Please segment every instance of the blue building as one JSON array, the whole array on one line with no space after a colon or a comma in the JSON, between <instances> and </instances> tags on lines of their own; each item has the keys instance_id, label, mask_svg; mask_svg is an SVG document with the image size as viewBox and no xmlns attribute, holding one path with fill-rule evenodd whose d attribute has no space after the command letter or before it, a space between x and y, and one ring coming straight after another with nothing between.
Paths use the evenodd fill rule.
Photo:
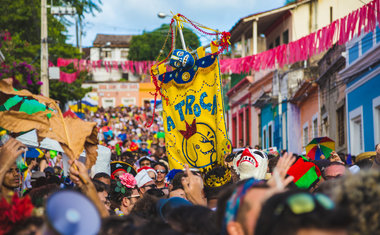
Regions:
<instances>
[{"instance_id":1,"label":"blue building","mask_svg":"<svg viewBox=\"0 0 380 235\"><path fill-rule=\"evenodd\" d=\"M340 72L342 83L346 83L346 108L348 153L356 155L362 152L374 151L375 145L380 142L380 29L378 26L375 31L360 36L347 43L346 48L346 68Z\"/></svg>"}]
</instances>

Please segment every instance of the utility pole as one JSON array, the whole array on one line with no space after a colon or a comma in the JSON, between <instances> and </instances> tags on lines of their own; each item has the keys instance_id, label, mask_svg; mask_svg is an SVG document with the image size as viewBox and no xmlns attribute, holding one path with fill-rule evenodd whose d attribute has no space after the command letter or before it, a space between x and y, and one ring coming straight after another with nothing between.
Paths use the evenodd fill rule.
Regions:
<instances>
[{"instance_id":1,"label":"utility pole","mask_svg":"<svg viewBox=\"0 0 380 235\"><path fill-rule=\"evenodd\" d=\"M41 57L40 61L41 61L40 67L41 71L41 80L42 82L41 91L44 96L49 97L49 89L48 68L48 43L47 39L48 35L47 16L47 11L46 0L41 0Z\"/></svg>"}]
</instances>

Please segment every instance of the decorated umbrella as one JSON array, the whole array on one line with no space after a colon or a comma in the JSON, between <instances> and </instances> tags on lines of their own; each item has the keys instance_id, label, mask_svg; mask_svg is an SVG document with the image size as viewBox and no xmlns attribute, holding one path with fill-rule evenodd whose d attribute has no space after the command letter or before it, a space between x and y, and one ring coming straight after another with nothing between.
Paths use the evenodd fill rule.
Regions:
<instances>
[{"instance_id":1,"label":"decorated umbrella","mask_svg":"<svg viewBox=\"0 0 380 235\"><path fill-rule=\"evenodd\" d=\"M309 158L313 160L317 160L321 159L321 156L324 155L326 159L330 156L331 152L335 150L335 142L331 139L327 137L317 137L312 140L306 147L306 154Z\"/></svg>"},{"instance_id":2,"label":"decorated umbrella","mask_svg":"<svg viewBox=\"0 0 380 235\"><path fill-rule=\"evenodd\" d=\"M50 138L59 142L64 152L68 155L70 159L78 159L85 147L87 155L86 163L87 167L91 167L95 163L97 154L96 150L98 141L97 138L96 123L85 122L78 118L72 118L68 117L64 118L56 101L52 99L39 95L35 95L26 90L17 90L12 87L11 80L3 79L0 83L0 127L14 133L23 133L35 129L37 133L38 142L45 138Z\"/></svg>"}]
</instances>

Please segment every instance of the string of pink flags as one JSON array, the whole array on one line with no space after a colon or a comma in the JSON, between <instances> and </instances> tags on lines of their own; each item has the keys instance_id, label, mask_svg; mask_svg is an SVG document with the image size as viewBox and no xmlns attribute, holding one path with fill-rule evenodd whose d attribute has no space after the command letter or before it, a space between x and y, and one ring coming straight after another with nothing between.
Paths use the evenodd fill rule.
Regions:
<instances>
[{"instance_id":1,"label":"string of pink flags","mask_svg":"<svg viewBox=\"0 0 380 235\"><path fill-rule=\"evenodd\" d=\"M220 59L220 67L221 73L246 73L268 69L273 69L277 63L280 68L287 64L293 64L297 62L306 60L331 48L336 42L340 45L344 44L352 39L356 34L359 36L363 33L374 32L378 23L380 26L380 0L374 0L342 18L335 20L330 24L308 35L297 40L257 54L240 58L224 59ZM125 73L131 72L137 74L149 74L151 66L156 62L152 61L118 61L100 60L94 61L86 60L57 58L57 67L65 67L73 62L76 73L71 73L60 72L60 81L70 83L74 82L80 71L95 71L102 68L111 73L114 70L120 71L120 68Z\"/></svg>"}]
</instances>

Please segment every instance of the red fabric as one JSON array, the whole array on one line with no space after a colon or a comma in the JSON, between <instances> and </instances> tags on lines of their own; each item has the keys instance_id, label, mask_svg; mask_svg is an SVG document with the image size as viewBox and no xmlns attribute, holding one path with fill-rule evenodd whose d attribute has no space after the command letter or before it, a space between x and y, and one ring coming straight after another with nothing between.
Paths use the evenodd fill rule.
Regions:
<instances>
[{"instance_id":1,"label":"red fabric","mask_svg":"<svg viewBox=\"0 0 380 235\"><path fill-rule=\"evenodd\" d=\"M63 117L65 117L78 118L78 117L75 113L70 110L72 109L69 109L69 110L64 113L63 112Z\"/></svg>"},{"instance_id":2,"label":"red fabric","mask_svg":"<svg viewBox=\"0 0 380 235\"><path fill-rule=\"evenodd\" d=\"M77 73L66 73L62 71L60 71L60 79L58 79L62 82L65 82L70 84L70 83L74 82L77 78Z\"/></svg>"},{"instance_id":3,"label":"red fabric","mask_svg":"<svg viewBox=\"0 0 380 235\"><path fill-rule=\"evenodd\" d=\"M112 61L113 67L113 69L118 70L118 62L116 61Z\"/></svg>"},{"instance_id":4,"label":"red fabric","mask_svg":"<svg viewBox=\"0 0 380 235\"><path fill-rule=\"evenodd\" d=\"M358 33L358 37L359 36L361 35L361 31L364 30L365 23L366 19L366 10L367 10L365 6L361 7L358 11L360 12L358 13L359 15Z\"/></svg>"},{"instance_id":5,"label":"red fabric","mask_svg":"<svg viewBox=\"0 0 380 235\"><path fill-rule=\"evenodd\" d=\"M28 196L21 198L18 197L17 193L15 193L12 198L10 203L7 202L3 196L0 201L0 234L3 234L9 231L12 227L13 226L17 224L17 222L24 220L31 216L33 209L33 205L31 201L29 196Z\"/></svg>"},{"instance_id":6,"label":"red fabric","mask_svg":"<svg viewBox=\"0 0 380 235\"><path fill-rule=\"evenodd\" d=\"M315 169L319 169L314 163L310 162L306 162L301 158L299 158L289 169L287 173L289 175L293 176L294 178L293 182L297 182L308 170L314 166L317 168Z\"/></svg>"}]
</instances>

